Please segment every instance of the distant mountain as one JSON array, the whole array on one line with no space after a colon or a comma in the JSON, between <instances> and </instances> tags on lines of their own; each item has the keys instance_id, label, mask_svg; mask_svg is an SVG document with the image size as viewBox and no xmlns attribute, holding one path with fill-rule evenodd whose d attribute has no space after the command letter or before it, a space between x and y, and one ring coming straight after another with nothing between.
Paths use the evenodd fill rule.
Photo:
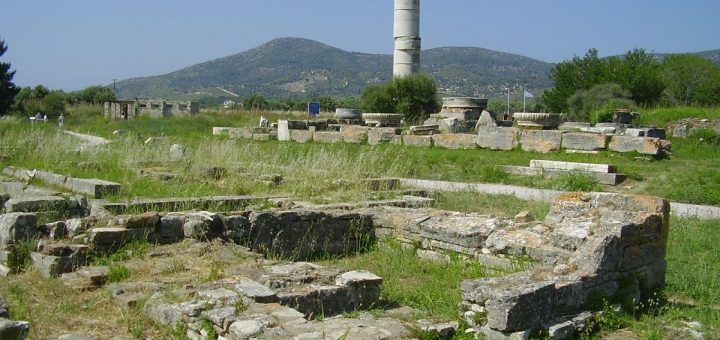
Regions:
<instances>
[{"instance_id":1,"label":"distant mountain","mask_svg":"<svg viewBox=\"0 0 720 340\"><path fill-rule=\"evenodd\" d=\"M164 75L128 79L117 83L118 95L123 98L146 97L184 98L209 96L218 97L232 97L231 93L243 97L259 94L269 98L304 97L313 94L335 96L358 96L367 84L386 82L392 75L392 55L386 55L349 52L311 40L296 38L280 38L244 52L198 64ZM493 96L501 93L501 89L509 84L523 84L532 91L550 87L551 83L547 77L552 64L517 55L470 47L446 47L422 51L422 70L435 78L443 95L476 95Z\"/></svg>"},{"instance_id":2,"label":"distant mountain","mask_svg":"<svg viewBox=\"0 0 720 340\"><path fill-rule=\"evenodd\" d=\"M298 38L280 38L244 52L198 64L164 75L127 79L118 83L118 96L122 98L164 98L241 97L259 94L268 98L303 98L312 95L323 95L339 97L359 95L364 87L369 84L385 82L392 76L392 55L349 52L311 40ZM442 95L472 95L488 97L501 96L508 85L522 85L531 92L538 93L553 86L548 76L553 64L518 55L471 47L444 47L422 51L422 71L432 76L436 81ZM695 53L712 60L720 66L720 49Z\"/></svg>"}]
</instances>

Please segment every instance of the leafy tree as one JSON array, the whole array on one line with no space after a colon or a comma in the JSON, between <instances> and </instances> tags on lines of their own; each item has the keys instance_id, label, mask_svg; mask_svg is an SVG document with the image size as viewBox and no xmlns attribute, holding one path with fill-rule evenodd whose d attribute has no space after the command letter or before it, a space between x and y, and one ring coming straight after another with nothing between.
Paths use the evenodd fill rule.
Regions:
<instances>
[{"instance_id":1,"label":"leafy tree","mask_svg":"<svg viewBox=\"0 0 720 340\"><path fill-rule=\"evenodd\" d=\"M88 103L99 104L107 101L111 101L115 100L115 95L113 89L104 86L96 85L92 85L80 91L78 95L80 101Z\"/></svg>"},{"instance_id":2,"label":"leafy tree","mask_svg":"<svg viewBox=\"0 0 720 340\"><path fill-rule=\"evenodd\" d=\"M243 107L247 110L255 111L258 110L263 110L267 109L269 105L267 100L263 96L257 95L253 95L243 100Z\"/></svg>"},{"instance_id":3,"label":"leafy tree","mask_svg":"<svg viewBox=\"0 0 720 340\"><path fill-rule=\"evenodd\" d=\"M710 61L702 57L686 54L668 56L663 63L662 75L667 85L665 93L666 99L670 102L677 105L713 105L720 104L720 68Z\"/></svg>"},{"instance_id":4,"label":"leafy tree","mask_svg":"<svg viewBox=\"0 0 720 340\"><path fill-rule=\"evenodd\" d=\"M43 111L49 113L59 114L65 112L65 96L63 92L59 90L50 91L42 100L43 106Z\"/></svg>"},{"instance_id":5,"label":"leafy tree","mask_svg":"<svg viewBox=\"0 0 720 340\"><path fill-rule=\"evenodd\" d=\"M361 106L364 112L392 113L396 112L395 106L390 88L391 86L389 82L385 84L372 84L367 86L363 91L361 95Z\"/></svg>"},{"instance_id":6,"label":"leafy tree","mask_svg":"<svg viewBox=\"0 0 720 340\"><path fill-rule=\"evenodd\" d=\"M642 49L635 49L626 53L622 58L612 57L606 59L607 69L607 80L618 84L630 93L630 97L637 105L644 106L650 106L656 104L661 98L665 87L665 83L662 78L661 71L662 66L659 60L653 56L648 54Z\"/></svg>"},{"instance_id":7,"label":"leafy tree","mask_svg":"<svg viewBox=\"0 0 720 340\"><path fill-rule=\"evenodd\" d=\"M567 99L579 90L586 90L596 84L605 82L605 77L607 72L607 68L603 61L599 58L597 49L590 49L583 58L575 56L572 60L557 64L550 72L550 79L554 81L555 85L554 89L546 90L543 97L545 103L551 111L560 112L566 112L568 109Z\"/></svg>"},{"instance_id":8,"label":"leafy tree","mask_svg":"<svg viewBox=\"0 0 720 340\"><path fill-rule=\"evenodd\" d=\"M5 115L9 110L14 101L14 97L18 94L19 90L12 81L16 71L10 71L11 64L9 63L0 62L0 116ZM0 57L8 50L4 40L0 40Z\"/></svg>"},{"instance_id":9,"label":"leafy tree","mask_svg":"<svg viewBox=\"0 0 720 340\"><path fill-rule=\"evenodd\" d=\"M396 78L384 84L379 85L377 84L370 85L365 88L361 96L361 107L366 112L391 113L402 113L406 121L412 123L420 122L427 118L429 114L437 111L439 104L439 100L437 94L437 87L433 79L426 75L422 74L418 74L407 77L401 78Z\"/></svg>"},{"instance_id":10,"label":"leafy tree","mask_svg":"<svg viewBox=\"0 0 720 340\"><path fill-rule=\"evenodd\" d=\"M611 83L597 84L588 90L579 90L568 99L569 110L568 119L575 121L589 121L591 117L591 113L607 105L617 106L610 109L623 108L631 108L635 106L633 101L630 99L631 95L630 91L623 89L619 84Z\"/></svg>"},{"instance_id":11,"label":"leafy tree","mask_svg":"<svg viewBox=\"0 0 720 340\"><path fill-rule=\"evenodd\" d=\"M321 96L316 99L316 101L320 104L321 110L328 112L334 112L336 108L336 104L335 100L331 97L327 96Z\"/></svg>"},{"instance_id":12,"label":"leafy tree","mask_svg":"<svg viewBox=\"0 0 720 340\"><path fill-rule=\"evenodd\" d=\"M31 93L31 97L32 99L41 100L45 98L50 92L50 90L46 87L42 85L37 85L32 89Z\"/></svg>"}]
</instances>

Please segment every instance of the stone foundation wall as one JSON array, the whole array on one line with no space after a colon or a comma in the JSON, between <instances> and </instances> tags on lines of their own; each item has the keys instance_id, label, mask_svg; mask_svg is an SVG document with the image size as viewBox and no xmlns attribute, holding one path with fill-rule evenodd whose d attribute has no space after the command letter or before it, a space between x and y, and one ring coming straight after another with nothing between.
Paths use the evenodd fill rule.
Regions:
<instances>
[{"instance_id":1,"label":"stone foundation wall","mask_svg":"<svg viewBox=\"0 0 720 340\"><path fill-rule=\"evenodd\" d=\"M512 150L519 147L523 150L545 153L562 150L576 150L592 152L607 150L624 153L633 152L648 155L660 155L670 149L671 143L661 138L588 132L573 132L558 130L524 130L512 127L479 127L478 134L446 133L426 136L410 135L400 135L398 129L357 127L353 126L340 131L289 130L289 137L280 138L284 141L306 142L311 140L322 143L336 143L340 142L375 145L381 143L391 143L409 146L431 147L432 146L451 149L473 149L477 147L494 150ZM267 140L267 132L259 133L252 128L223 128L217 127L213 129L213 135L224 135L233 138L243 138L261 140Z\"/></svg>"}]
</instances>

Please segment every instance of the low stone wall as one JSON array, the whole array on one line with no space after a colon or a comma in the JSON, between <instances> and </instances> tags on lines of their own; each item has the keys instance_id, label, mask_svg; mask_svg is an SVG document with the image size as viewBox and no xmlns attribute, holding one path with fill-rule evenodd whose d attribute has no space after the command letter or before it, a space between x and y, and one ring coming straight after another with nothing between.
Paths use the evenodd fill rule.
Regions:
<instances>
[{"instance_id":1,"label":"low stone wall","mask_svg":"<svg viewBox=\"0 0 720 340\"><path fill-rule=\"evenodd\" d=\"M2 172L9 176L25 180L33 178L37 178L47 183L47 184L64 188L74 192L88 195L94 198L102 198L109 195L118 193L121 189L121 185L118 183L96 179L83 179L60 175L49 172L37 170L31 170L15 167L6 167Z\"/></svg>"},{"instance_id":2,"label":"low stone wall","mask_svg":"<svg viewBox=\"0 0 720 340\"><path fill-rule=\"evenodd\" d=\"M617 152L635 152L647 155L660 155L670 148L670 142L660 138L629 135L615 135L608 133L584 132L573 132L562 130L524 130L512 127L480 127L477 135L452 133L425 136L411 135L400 135L398 130L393 128L375 128L348 126L339 131L288 130L288 134L281 134L281 141L293 141L303 143L311 140L322 143L335 143L339 142L376 145L380 143L391 143L409 146L429 147L433 146L451 149L472 149L477 147L494 150L511 150L519 147L523 150L545 153L562 150L595 152L605 150ZM255 131L251 128L229 128L217 127L212 129L214 135L224 135L235 138L244 138L258 140L274 139L276 135Z\"/></svg>"}]
</instances>

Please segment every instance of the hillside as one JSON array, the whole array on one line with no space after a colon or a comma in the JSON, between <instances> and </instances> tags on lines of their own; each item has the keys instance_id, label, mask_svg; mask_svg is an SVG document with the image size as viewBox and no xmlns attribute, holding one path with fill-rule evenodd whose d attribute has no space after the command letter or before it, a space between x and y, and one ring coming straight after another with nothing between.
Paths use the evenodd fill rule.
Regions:
<instances>
[{"instance_id":1,"label":"hillside","mask_svg":"<svg viewBox=\"0 0 720 340\"><path fill-rule=\"evenodd\" d=\"M296 38L281 38L244 52L198 64L165 75L128 79L118 83L118 95L123 98L144 97L195 97L210 96L217 97L230 96L225 90L243 97L257 93L270 98L293 97L305 97L312 94L335 96L358 96L367 84L385 82L392 74L392 56L349 52L311 40ZM446 47L423 51L423 71L433 76L442 92L447 95L498 95L506 84L525 84L531 91L551 86L547 76L552 64L521 56L478 48L458 47Z\"/></svg>"},{"instance_id":2,"label":"hillside","mask_svg":"<svg viewBox=\"0 0 720 340\"><path fill-rule=\"evenodd\" d=\"M384 82L390 78L392 71L392 55L349 52L311 40L298 38L280 38L244 52L198 64L163 75L128 79L118 83L118 95L122 98L146 97L183 98L220 97L232 97L231 93L244 97L257 94L270 98L303 98L314 95L324 95L337 97L358 96L367 84ZM553 86L548 76L553 64L514 54L473 47L444 47L422 51L422 71L431 75L437 82L441 95L473 95L489 97L502 96L507 85L523 85L531 92L536 93ZM720 65L720 49L695 53L711 60ZM667 55L658 53L659 58Z\"/></svg>"}]
</instances>

